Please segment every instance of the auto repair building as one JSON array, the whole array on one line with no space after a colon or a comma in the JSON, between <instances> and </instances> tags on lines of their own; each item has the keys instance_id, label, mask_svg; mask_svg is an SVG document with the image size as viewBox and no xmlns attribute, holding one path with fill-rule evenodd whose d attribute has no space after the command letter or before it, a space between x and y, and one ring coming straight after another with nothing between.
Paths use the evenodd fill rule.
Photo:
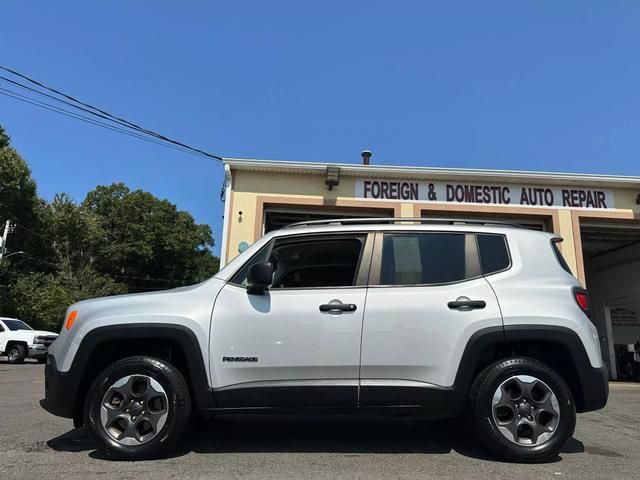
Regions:
<instances>
[{"instance_id":1,"label":"auto repair building","mask_svg":"<svg viewBox=\"0 0 640 480\"><path fill-rule=\"evenodd\" d=\"M614 379L622 375L629 347L640 339L640 177L534 172L407 167L369 165L367 157L364 164L345 164L225 159L225 206L221 258L223 265L264 234L294 222L349 217L438 217L515 222L529 228L553 232L562 236L561 250L574 275L589 289L592 302L593 320L599 330L604 358Z\"/></svg>"}]
</instances>

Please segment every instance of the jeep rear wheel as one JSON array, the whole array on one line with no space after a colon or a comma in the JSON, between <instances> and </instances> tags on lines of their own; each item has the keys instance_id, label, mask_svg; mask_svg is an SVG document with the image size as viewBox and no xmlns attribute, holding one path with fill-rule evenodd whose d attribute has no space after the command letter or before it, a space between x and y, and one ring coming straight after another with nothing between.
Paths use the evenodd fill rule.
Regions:
<instances>
[{"instance_id":1,"label":"jeep rear wheel","mask_svg":"<svg viewBox=\"0 0 640 480\"><path fill-rule=\"evenodd\" d=\"M26 357L27 351L25 346L20 344L15 344L10 346L7 352L8 361L12 364L18 364L23 363Z\"/></svg>"},{"instance_id":2,"label":"jeep rear wheel","mask_svg":"<svg viewBox=\"0 0 640 480\"><path fill-rule=\"evenodd\" d=\"M177 444L187 427L191 411L191 401L187 385L182 375L174 366L163 360L150 357L139 356L126 358L115 363L100 374L93 383L88 395L85 414L85 423L91 433L102 447L115 457L134 460L156 458L165 454Z\"/></svg>"},{"instance_id":3,"label":"jeep rear wheel","mask_svg":"<svg viewBox=\"0 0 640 480\"><path fill-rule=\"evenodd\" d=\"M502 361L487 368L477 378L472 389L470 401L475 417L476 431L480 440L498 456L513 461L533 462L542 461L558 454L573 433L576 419L574 400L566 383L558 374L546 365L536 360L528 358L515 358Z\"/></svg>"}]
</instances>

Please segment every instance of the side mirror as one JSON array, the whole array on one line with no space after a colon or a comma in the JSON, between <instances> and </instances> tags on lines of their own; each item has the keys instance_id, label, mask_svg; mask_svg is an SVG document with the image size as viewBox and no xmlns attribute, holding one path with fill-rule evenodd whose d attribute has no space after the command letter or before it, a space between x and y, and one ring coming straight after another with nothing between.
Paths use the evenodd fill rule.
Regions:
<instances>
[{"instance_id":1,"label":"side mirror","mask_svg":"<svg viewBox=\"0 0 640 480\"><path fill-rule=\"evenodd\" d=\"M248 293L251 294L262 295L267 287L271 285L273 276L273 264L269 262L264 262L255 264L250 267L247 275L248 289Z\"/></svg>"}]
</instances>

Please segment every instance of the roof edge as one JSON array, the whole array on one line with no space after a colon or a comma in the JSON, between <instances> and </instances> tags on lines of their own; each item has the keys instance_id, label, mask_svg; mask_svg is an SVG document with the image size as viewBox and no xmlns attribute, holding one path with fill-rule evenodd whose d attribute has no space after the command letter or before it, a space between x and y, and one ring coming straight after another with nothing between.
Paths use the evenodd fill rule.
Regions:
<instances>
[{"instance_id":1,"label":"roof edge","mask_svg":"<svg viewBox=\"0 0 640 480\"><path fill-rule=\"evenodd\" d=\"M328 166L341 168L343 174L348 174L356 176L394 176L410 178L429 177L456 177L485 178L506 182L516 182L526 180L527 183L535 183L536 180L557 183L575 183L608 184L614 186L625 186L629 187L640 184L640 176L628 176L596 174L549 172L516 170L452 168L403 166L346 164L321 162L308 162L230 158L224 158L224 163L233 169L244 170L319 174L324 172Z\"/></svg>"}]
</instances>

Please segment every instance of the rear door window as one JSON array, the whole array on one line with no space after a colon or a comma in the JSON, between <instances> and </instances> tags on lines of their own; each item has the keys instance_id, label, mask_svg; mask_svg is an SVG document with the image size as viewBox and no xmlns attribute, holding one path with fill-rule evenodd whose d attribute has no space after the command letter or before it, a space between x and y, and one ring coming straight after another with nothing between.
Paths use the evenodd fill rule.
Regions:
<instances>
[{"instance_id":1,"label":"rear door window","mask_svg":"<svg viewBox=\"0 0 640 480\"><path fill-rule=\"evenodd\" d=\"M399 233L385 234L383 243L380 281L380 285L417 285L440 284L460 281L468 278L465 251L465 233L459 233L413 232L411 233Z\"/></svg>"}]
</instances>

